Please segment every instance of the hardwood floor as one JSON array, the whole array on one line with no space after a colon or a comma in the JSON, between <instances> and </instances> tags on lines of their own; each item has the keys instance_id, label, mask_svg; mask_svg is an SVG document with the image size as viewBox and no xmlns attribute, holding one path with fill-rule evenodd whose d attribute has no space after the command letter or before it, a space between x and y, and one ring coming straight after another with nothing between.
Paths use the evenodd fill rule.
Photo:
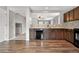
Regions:
<instances>
[{"instance_id":1,"label":"hardwood floor","mask_svg":"<svg viewBox=\"0 0 79 59\"><path fill-rule=\"evenodd\" d=\"M75 47L75 46L68 42L64 40L38 40L28 41L30 42L23 40L11 40L9 41L5 41L0 43L0 52L3 53L54 53L52 52L57 53L74 53L79 52L79 49Z\"/></svg>"}]
</instances>

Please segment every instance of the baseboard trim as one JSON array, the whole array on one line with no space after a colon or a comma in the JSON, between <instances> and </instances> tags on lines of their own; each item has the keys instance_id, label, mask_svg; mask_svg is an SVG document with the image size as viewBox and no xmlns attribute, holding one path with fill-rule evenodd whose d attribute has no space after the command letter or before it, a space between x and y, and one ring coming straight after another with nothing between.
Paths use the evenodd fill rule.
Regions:
<instances>
[{"instance_id":1,"label":"baseboard trim","mask_svg":"<svg viewBox=\"0 0 79 59\"><path fill-rule=\"evenodd\" d=\"M16 38L17 37L13 37L13 38L8 39L11 40L12 40Z\"/></svg>"},{"instance_id":2,"label":"baseboard trim","mask_svg":"<svg viewBox=\"0 0 79 59\"><path fill-rule=\"evenodd\" d=\"M1 41L0 42L3 42L15 39L16 37L13 38Z\"/></svg>"},{"instance_id":3,"label":"baseboard trim","mask_svg":"<svg viewBox=\"0 0 79 59\"><path fill-rule=\"evenodd\" d=\"M9 41L9 39L5 40L0 41L1 42Z\"/></svg>"}]
</instances>

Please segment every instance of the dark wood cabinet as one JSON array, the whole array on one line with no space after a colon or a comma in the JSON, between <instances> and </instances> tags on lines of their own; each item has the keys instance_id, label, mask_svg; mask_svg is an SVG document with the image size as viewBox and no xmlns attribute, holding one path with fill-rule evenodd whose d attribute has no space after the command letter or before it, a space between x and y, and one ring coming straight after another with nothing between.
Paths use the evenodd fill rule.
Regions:
<instances>
[{"instance_id":1,"label":"dark wood cabinet","mask_svg":"<svg viewBox=\"0 0 79 59\"><path fill-rule=\"evenodd\" d=\"M78 7L74 9L74 18L75 20L79 20L79 7Z\"/></svg>"},{"instance_id":2,"label":"dark wood cabinet","mask_svg":"<svg viewBox=\"0 0 79 59\"><path fill-rule=\"evenodd\" d=\"M67 13L65 13L64 16L64 22L67 22Z\"/></svg>"},{"instance_id":3,"label":"dark wood cabinet","mask_svg":"<svg viewBox=\"0 0 79 59\"><path fill-rule=\"evenodd\" d=\"M70 13L72 12L68 12L64 14L64 22L66 22L70 21Z\"/></svg>"},{"instance_id":4,"label":"dark wood cabinet","mask_svg":"<svg viewBox=\"0 0 79 59\"><path fill-rule=\"evenodd\" d=\"M71 10L70 13L70 21L73 21L74 19L74 10Z\"/></svg>"},{"instance_id":5,"label":"dark wood cabinet","mask_svg":"<svg viewBox=\"0 0 79 59\"><path fill-rule=\"evenodd\" d=\"M64 22L72 21L79 20L79 7L77 7L65 13L64 14Z\"/></svg>"},{"instance_id":6,"label":"dark wood cabinet","mask_svg":"<svg viewBox=\"0 0 79 59\"><path fill-rule=\"evenodd\" d=\"M55 39L60 40L66 40L72 43L74 43L74 33L72 29L50 29L48 35L49 33L48 37L49 41L50 39L53 40L57 40Z\"/></svg>"},{"instance_id":7,"label":"dark wood cabinet","mask_svg":"<svg viewBox=\"0 0 79 59\"><path fill-rule=\"evenodd\" d=\"M72 29L64 29L61 28L57 29L43 29L43 39L46 40L66 40L72 43L74 42L74 33ZM30 39L31 39L35 40L36 38L35 39L36 35L36 29L30 29Z\"/></svg>"},{"instance_id":8,"label":"dark wood cabinet","mask_svg":"<svg viewBox=\"0 0 79 59\"><path fill-rule=\"evenodd\" d=\"M67 19L65 20L70 21L70 12L67 12Z\"/></svg>"},{"instance_id":9,"label":"dark wood cabinet","mask_svg":"<svg viewBox=\"0 0 79 59\"><path fill-rule=\"evenodd\" d=\"M58 39L63 39L63 30L59 29L52 29L51 28L50 33L49 39L53 39L51 40Z\"/></svg>"},{"instance_id":10,"label":"dark wood cabinet","mask_svg":"<svg viewBox=\"0 0 79 59\"><path fill-rule=\"evenodd\" d=\"M66 40L72 43L74 43L74 33L72 29L68 29L65 31L65 35L64 35Z\"/></svg>"}]
</instances>

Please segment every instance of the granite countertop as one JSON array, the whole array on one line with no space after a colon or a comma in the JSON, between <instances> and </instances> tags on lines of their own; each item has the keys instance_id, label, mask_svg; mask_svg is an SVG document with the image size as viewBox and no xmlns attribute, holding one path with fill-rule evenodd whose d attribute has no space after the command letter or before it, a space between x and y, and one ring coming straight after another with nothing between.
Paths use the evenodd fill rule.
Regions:
<instances>
[{"instance_id":1,"label":"granite countertop","mask_svg":"<svg viewBox=\"0 0 79 59\"><path fill-rule=\"evenodd\" d=\"M56 25L52 26L54 25L50 25L47 27L43 27L45 26L39 27L32 27L29 29L74 29L74 28L61 25Z\"/></svg>"},{"instance_id":2,"label":"granite countertop","mask_svg":"<svg viewBox=\"0 0 79 59\"><path fill-rule=\"evenodd\" d=\"M73 28L69 28L59 27L54 27L50 28L29 28L32 29L72 29L73 31Z\"/></svg>"}]
</instances>

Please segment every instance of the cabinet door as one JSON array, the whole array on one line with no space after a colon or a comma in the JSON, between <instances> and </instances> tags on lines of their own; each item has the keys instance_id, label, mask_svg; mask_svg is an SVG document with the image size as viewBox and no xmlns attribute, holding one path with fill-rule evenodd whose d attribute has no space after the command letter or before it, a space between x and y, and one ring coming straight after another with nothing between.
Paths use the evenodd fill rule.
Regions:
<instances>
[{"instance_id":1,"label":"cabinet door","mask_svg":"<svg viewBox=\"0 0 79 59\"><path fill-rule=\"evenodd\" d=\"M30 29L30 33L29 31L30 34L29 35L31 40L37 39L36 38L36 31L34 29Z\"/></svg>"},{"instance_id":2,"label":"cabinet door","mask_svg":"<svg viewBox=\"0 0 79 59\"><path fill-rule=\"evenodd\" d=\"M73 43L74 41L74 34L73 30L69 30L69 29L65 31L65 39L70 42Z\"/></svg>"},{"instance_id":3,"label":"cabinet door","mask_svg":"<svg viewBox=\"0 0 79 59\"><path fill-rule=\"evenodd\" d=\"M57 33L55 29L50 29L48 37L50 40L55 40L56 38L56 33Z\"/></svg>"},{"instance_id":4,"label":"cabinet door","mask_svg":"<svg viewBox=\"0 0 79 59\"><path fill-rule=\"evenodd\" d=\"M63 31L63 39L66 40L67 38L67 30L65 28Z\"/></svg>"},{"instance_id":5,"label":"cabinet door","mask_svg":"<svg viewBox=\"0 0 79 59\"><path fill-rule=\"evenodd\" d=\"M69 33L69 39L68 37L69 42L73 43L74 41L74 34L72 30L70 30Z\"/></svg>"},{"instance_id":6,"label":"cabinet door","mask_svg":"<svg viewBox=\"0 0 79 59\"><path fill-rule=\"evenodd\" d=\"M53 29L52 31L52 28L49 32L49 39L50 39L54 40L56 36L55 37L56 32L57 31Z\"/></svg>"},{"instance_id":7,"label":"cabinet door","mask_svg":"<svg viewBox=\"0 0 79 59\"><path fill-rule=\"evenodd\" d=\"M53 40L56 39L54 40L58 39L56 40L63 39L63 30L61 29L54 29L52 30L51 30L49 34L50 34L49 37L49 38Z\"/></svg>"},{"instance_id":8,"label":"cabinet door","mask_svg":"<svg viewBox=\"0 0 79 59\"><path fill-rule=\"evenodd\" d=\"M56 38L61 40L62 38L63 40L63 29L58 29L57 31Z\"/></svg>"},{"instance_id":9,"label":"cabinet door","mask_svg":"<svg viewBox=\"0 0 79 59\"><path fill-rule=\"evenodd\" d=\"M67 12L67 21L70 21L70 12Z\"/></svg>"},{"instance_id":10,"label":"cabinet door","mask_svg":"<svg viewBox=\"0 0 79 59\"><path fill-rule=\"evenodd\" d=\"M67 13L65 13L64 16L64 22L67 22Z\"/></svg>"},{"instance_id":11,"label":"cabinet door","mask_svg":"<svg viewBox=\"0 0 79 59\"><path fill-rule=\"evenodd\" d=\"M71 38L70 38L72 43L74 43L74 31L72 29L71 34Z\"/></svg>"},{"instance_id":12,"label":"cabinet door","mask_svg":"<svg viewBox=\"0 0 79 59\"><path fill-rule=\"evenodd\" d=\"M70 13L70 21L73 21L74 19L74 10L71 10Z\"/></svg>"},{"instance_id":13,"label":"cabinet door","mask_svg":"<svg viewBox=\"0 0 79 59\"><path fill-rule=\"evenodd\" d=\"M79 7L78 7L74 9L74 19L77 20L79 19Z\"/></svg>"}]
</instances>

